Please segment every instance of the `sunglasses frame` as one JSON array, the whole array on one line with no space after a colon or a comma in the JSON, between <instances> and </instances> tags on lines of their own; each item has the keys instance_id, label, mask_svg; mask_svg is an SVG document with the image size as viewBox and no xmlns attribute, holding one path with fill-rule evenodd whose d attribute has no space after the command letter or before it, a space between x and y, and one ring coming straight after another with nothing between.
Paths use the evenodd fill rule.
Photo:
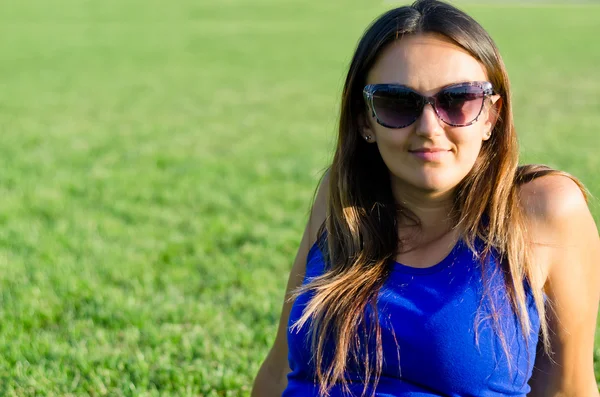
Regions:
<instances>
[{"instance_id":1,"label":"sunglasses frame","mask_svg":"<svg viewBox=\"0 0 600 397\"><path fill-rule=\"evenodd\" d=\"M452 84L442 88L432 96L425 96L406 86L397 84L370 84L365 86L363 90L363 96L373 116L377 121L377 123L387 128L394 129L399 129L407 127L413 124L421 115L426 104L430 104L434 110L438 118L448 125L455 127L463 127L471 125L477 121L483 109L485 102L485 98L495 95L492 83L487 81L477 81L473 82L467 82ZM480 87L483 91L482 104L476 117L468 123L464 124L453 124L443 119L440 115L436 106L437 95L450 88L461 87L468 86ZM420 99L418 104L420 110L412 121L406 125L398 126L392 126L387 124L380 120L376 113L373 103L373 96L379 90L389 90L401 88L416 95Z\"/></svg>"}]
</instances>

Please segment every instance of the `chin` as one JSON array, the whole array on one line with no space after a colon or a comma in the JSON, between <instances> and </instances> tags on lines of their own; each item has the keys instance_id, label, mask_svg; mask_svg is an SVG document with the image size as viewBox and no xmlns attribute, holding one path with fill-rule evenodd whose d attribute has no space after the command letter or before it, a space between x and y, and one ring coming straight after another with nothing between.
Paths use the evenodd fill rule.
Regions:
<instances>
[{"instance_id":1,"label":"chin","mask_svg":"<svg viewBox=\"0 0 600 397\"><path fill-rule=\"evenodd\" d=\"M426 170L426 172L422 170L415 172L405 172L406 170L399 169L400 172L393 172L397 183L401 186L403 185L409 189L415 189L430 194L441 194L452 190L460 183L461 179L453 172L446 172L450 170L434 169Z\"/></svg>"},{"instance_id":2,"label":"chin","mask_svg":"<svg viewBox=\"0 0 600 397\"><path fill-rule=\"evenodd\" d=\"M413 186L423 191L431 194L435 194L444 193L453 190L458 184L458 182L454 184L454 180L447 177L440 176L440 177L421 178L413 181Z\"/></svg>"},{"instance_id":3,"label":"chin","mask_svg":"<svg viewBox=\"0 0 600 397\"><path fill-rule=\"evenodd\" d=\"M450 186L446 184L433 184L429 183L427 184L423 184L420 186L416 186L418 187L423 191L432 194L444 193L450 191L451 189L452 191L455 186Z\"/></svg>"}]
</instances>

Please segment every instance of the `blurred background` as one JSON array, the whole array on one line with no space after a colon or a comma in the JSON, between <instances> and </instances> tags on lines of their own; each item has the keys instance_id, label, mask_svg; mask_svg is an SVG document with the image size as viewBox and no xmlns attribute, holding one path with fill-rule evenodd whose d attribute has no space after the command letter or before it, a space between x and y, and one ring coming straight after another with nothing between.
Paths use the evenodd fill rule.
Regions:
<instances>
[{"instance_id":1,"label":"blurred background","mask_svg":"<svg viewBox=\"0 0 600 397\"><path fill-rule=\"evenodd\" d=\"M332 154L341 89L354 48L365 27L384 10L407 2L319 0L182 0L174 2L151 0L27 0L2 2L0 6L0 375L1 396L64 395L158 396L163 395L247 396L255 375L274 338L288 274L300 240L315 187ZM515 112L524 163L544 163L579 176L595 197L590 201L594 217L599 222L600 150L600 6L598 2L490 1L476 3L455 2L480 21L496 41L504 57L513 86ZM600 343L596 343L596 376L600 379Z\"/></svg>"}]
</instances>

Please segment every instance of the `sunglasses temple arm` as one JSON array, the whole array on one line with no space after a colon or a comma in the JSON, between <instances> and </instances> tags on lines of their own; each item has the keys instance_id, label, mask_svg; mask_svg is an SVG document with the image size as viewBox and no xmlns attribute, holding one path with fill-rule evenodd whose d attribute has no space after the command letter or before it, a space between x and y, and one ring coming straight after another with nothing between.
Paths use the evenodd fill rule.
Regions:
<instances>
[{"instance_id":1,"label":"sunglasses temple arm","mask_svg":"<svg viewBox=\"0 0 600 397\"><path fill-rule=\"evenodd\" d=\"M366 97L369 109L371 111L371 115L372 117L376 117L374 110L374 107L372 97L369 93L366 93L365 97Z\"/></svg>"}]
</instances>

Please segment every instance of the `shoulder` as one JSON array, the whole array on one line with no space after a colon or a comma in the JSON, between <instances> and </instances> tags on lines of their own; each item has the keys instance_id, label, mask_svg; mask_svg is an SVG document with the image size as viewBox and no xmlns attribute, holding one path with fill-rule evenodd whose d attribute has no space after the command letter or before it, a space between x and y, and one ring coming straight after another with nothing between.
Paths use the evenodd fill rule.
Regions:
<instances>
[{"instance_id":1,"label":"shoulder","mask_svg":"<svg viewBox=\"0 0 600 397\"><path fill-rule=\"evenodd\" d=\"M265 387L279 381L285 385L287 373L289 373L287 332L292 306L295 300L295 292L302 284L306 274L307 257L316 239L320 225L324 222L326 212L329 182L329 172L327 171L324 175L317 189L307 224L288 278L283 306L274 343L261 368L255 382L255 387Z\"/></svg>"},{"instance_id":2,"label":"shoulder","mask_svg":"<svg viewBox=\"0 0 600 397\"><path fill-rule=\"evenodd\" d=\"M578 182L563 173L550 174L534 179L522 185L519 190L519 197L525 218L528 236L534 247L534 256L543 268L544 279L562 271L575 254L584 255L590 250L596 249L598 238L598 231L588 206L586 196Z\"/></svg>"},{"instance_id":3,"label":"shoulder","mask_svg":"<svg viewBox=\"0 0 600 397\"><path fill-rule=\"evenodd\" d=\"M580 186L571 178L566 175L562 174L550 174L532 180L520 186L519 197L526 217L529 221L540 222L561 227L564 221L570 219L572 215L580 215L589 214L586 197Z\"/></svg>"},{"instance_id":4,"label":"shoulder","mask_svg":"<svg viewBox=\"0 0 600 397\"><path fill-rule=\"evenodd\" d=\"M532 265L543 270L544 291L551 309L547 312L552 358L542 354L536 360L536 368L532 380L532 395L598 395L590 391L596 390L593 367L594 337L600 292L600 240L597 227L588 207L585 195L577 182L564 173L556 172L542 176L522 185L519 191L521 203L525 217L528 240L532 242L533 260Z\"/></svg>"}]
</instances>

